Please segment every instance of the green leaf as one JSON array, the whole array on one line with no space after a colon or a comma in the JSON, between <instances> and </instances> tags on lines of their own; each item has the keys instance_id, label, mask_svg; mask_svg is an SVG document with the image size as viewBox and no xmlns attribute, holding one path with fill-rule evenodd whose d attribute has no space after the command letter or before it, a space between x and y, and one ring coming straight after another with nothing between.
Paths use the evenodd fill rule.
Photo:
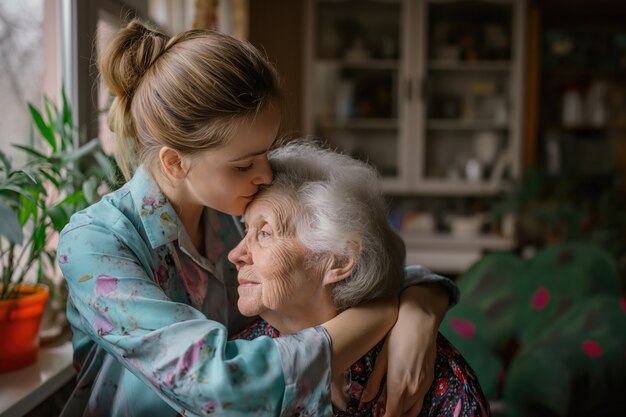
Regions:
<instances>
[{"instance_id":1,"label":"green leaf","mask_svg":"<svg viewBox=\"0 0 626 417\"><path fill-rule=\"evenodd\" d=\"M38 185L39 183L32 173L27 170L23 169L22 169L15 171L11 172L10 177L12 178L16 176L20 176L21 175L26 176L33 185Z\"/></svg>"},{"instance_id":2,"label":"green leaf","mask_svg":"<svg viewBox=\"0 0 626 417\"><path fill-rule=\"evenodd\" d=\"M11 243L16 244L21 244L23 241L23 233L21 225L17 216L15 212L9 207L0 202L0 217L2 220L0 223L0 235L5 236Z\"/></svg>"},{"instance_id":3,"label":"green leaf","mask_svg":"<svg viewBox=\"0 0 626 417\"><path fill-rule=\"evenodd\" d=\"M37 225L33 231L32 238L33 246L32 244L32 249L31 253L35 255L39 254L45 247L46 243L46 231L47 225L44 221L41 224Z\"/></svg>"},{"instance_id":4,"label":"green leaf","mask_svg":"<svg viewBox=\"0 0 626 417\"><path fill-rule=\"evenodd\" d=\"M49 181L54 185L57 190L60 190L61 186L60 182L52 175L45 170L41 169L40 168L39 173L42 175Z\"/></svg>"},{"instance_id":5,"label":"green leaf","mask_svg":"<svg viewBox=\"0 0 626 417\"><path fill-rule=\"evenodd\" d=\"M58 115L58 120L59 126L58 130L61 138L61 150L66 153L67 151L75 148L74 143L74 132L72 127L66 124L64 120L62 115Z\"/></svg>"},{"instance_id":6,"label":"green leaf","mask_svg":"<svg viewBox=\"0 0 626 417\"><path fill-rule=\"evenodd\" d=\"M29 196L22 194L20 198L20 202L19 219L20 224L23 225L31 218L36 222L38 218L38 213L37 211L38 207L36 203L37 196Z\"/></svg>"},{"instance_id":7,"label":"green leaf","mask_svg":"<svg viewBox=\"0 0 626 417\"><path fill-rule=\"evenodd\" d=\"M98 184L95 178L92 177L83 183L82 188L86 201L90 204L95 201L97 196L96 191Z\"/></svg>"},{"instance_id":8,"label":"green leaf","mask_svg":"<svg viewBox=\"0 0 626 417\"><path fill-rule=\"evenodd\" d=\"M105 179L108 184L115 188L115 186L119 183L121 174L113 156L105 155L102 151L98 151L94 153L94 157L98 163Z\"/></svg>"},{"instance_id":9,"label":"green leaf","mask_svg":"<svg viewBox=\"0 0 626 417\"><path fill-rule=\"evenodd\" d=\"M44 97L44 108L46 112L47 120L47 124L53 132L58 131L58 126L56 120L57 119L53 114L53 109L55 114L58 113L54 104L50 102L49 97ZM51 144L52 152L55 153L58 147L56 136L54 136L54 144Z\"/></svg>"},{"instance_id":10,"label":"green leaf","mask_svg":"<svg viewBox=\"0 0 626 417\"><path fill-rule=\"evenodd\" d=\"M40 112L29 102L28 106L30 110L32 118L41 134L46 140L50 145L54 152L57 148L56 141L53 129L45 123L42 117Z\"/></svg>"},{"instance_id":11,"label":"green leaf","mask_svg":"<svg viewBox=\"0 0 626 417\"><path fill-rule=\"evenodd\" d=\"M56 204L56 205L60 206L71 205L75 205L77 204L85 201L85 197L81 189L78 191L74 191L76 192L70 194L61 201Z\"/></svg>"},{"instance_id":12,"label":"green leaf","mask_svg":"<svg viewBox=\"0 0 626 417\"><path fill-rule=\"evenodd\" d=\"M69 217L67 213L62 206L56 205L48 208L48 215L51 220L55 230L59 232L65 227L69 221Z\"/></svg>"},{"instance_id":13,"label":"green leaf","mask_svg":"<svg viewBox=\"0 0 626 417\"><path fill-rule=\"evenodd\" d=\"M50 264L51 265L55 265L56 263L56 250L52 250L54 251L46 251L45 254L47 257L48 261ZM50 288L53 288L51 285Z\"/></svg>"},{"instance_id":14,"label":"green leaf","mask_svg":"<svg viewBox=\"0 0 626 417\"><path fill-rule=\"evenodd\" d=\"M115 167L109 158L105 154L100 151L96 151L93 155L101 169L102 169L103 173L109 183L116 181L115 180Z\"/></svg>"},{"instance_id":15,"label":"green leaf","mask_svg":"<svg viewBox=\"0 0 626 417\"><path fill-rule=\"evenodd\" d=\"M3 170L7 173L11 172L11 161L7 155L3 152L0 149L0 160L2 163L4 168Z\"/></svg>"},{"instance_id":16,"label":"green leaf","mask_svg":"<svg viewBox=\"0 0 626 417\"><path fill-rule=\"evenodd\" d=\"M31 147L23 145L16 144L12 144L13 147L20 149L23 151L36 158L44 161L48 159L49 157L45 155Z\"/></svg>"},{"instance_id":17,"label":"green leaf","mask_svg":"<svg viewBox=\"0 0 626 417\"><path fill-rule=\"evenodd\" d=\"M38 284L42 282L44 278L43 257L42 253L38 256L37 263L37 281L36 281Z\"/></svg>"},{"instance_id":18,"label":"green leaf","mask_svg":"<svg viewBox=\"0 0 626 417\"><path fill-rule=\"evenodd\" d=\"M8 185L0 187L0 194L7 195L9 195L9 193L14 193L23 196L28 199L33 200L33 198L32 193L25 189L21 187L19 187L12 185Z\"/></svg>"},{"instance_id":19,"label":"green leaf","mask_svg":"<svg viewBox=\"0 0 626 417\"><path fill-rule=\"evenodd\" d=\"M71 111L67 97L65 93L65 89L63 87L61 92L62 96L62 113L64 122L73 129L73 121Z\"/></svg>"},{"instance_id":20,"label":"green leaf","mask_svg":"<svg viewBox=\"0 0 626 417\"><path fill-rule=\"evenodd\" d=\"M61 136L61 149L64 151L74 148L74 125L72 117L71 110L64 91L62 89L62 98L63 100L61 112L58 114L59 124L59 129Z\"/></svg>"},{"instance_id":21,"label":"green leaf","mask_svg":"<svg viewBox=\"0 0 626 417\"><path fill-rule=\"evenodd\" d=\"M64 164L75 161L93 152L99 145L98 139L93 139L81 147L80 147L74 151L66 154L60 155L61 159Z\"/></svg>"}]
</instances>

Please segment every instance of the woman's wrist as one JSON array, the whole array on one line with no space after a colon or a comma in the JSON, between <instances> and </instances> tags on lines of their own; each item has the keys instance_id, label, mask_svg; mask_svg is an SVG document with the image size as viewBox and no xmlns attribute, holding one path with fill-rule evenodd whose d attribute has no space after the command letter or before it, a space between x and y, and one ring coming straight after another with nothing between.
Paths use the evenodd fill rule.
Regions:
<instances>
[{"instance_id":1,"label":"woman's wrist","mask_svg":"<svg viewBox=\"0 0 626 417\"><path fill-rule=\"evenodd\" d=\"M405 289L400 296L399 317L407 315L414 318L418 315L422 319L424 324L431 322L437 329L445 316L449 305L449 298L447 292L439 285L435 283L413 286Z\"/></svg>"},{"instance_id":2,"label":"woman's wrist","mask_svg":"<svg viewBox=\"0 0 626 417\"><path fill-rule=\"evenodd\" d=\"M356 306L344 311L334 318L322 324L331 339L332 349L332 368L333 376L344 371L377 344L388 332L394 325L398 316L398 303L396 297L390 297L385 299L373 301Z\"/></svg>"},{"instance_id":3,"label":"woman's wrist","mask_svg":"<svg viewBox=\"0 0 626 417\"><path fill-rule=\"evenodd\" d=\"M448 309L454 306L459 301L460 295L458 287L454 281L444 276L433 273L431 270L419 265L407 265L405 268L405 279L401 288L400 293L413 286L421 286L434 284L448 294Z\"/></svg>"}]
</instances>

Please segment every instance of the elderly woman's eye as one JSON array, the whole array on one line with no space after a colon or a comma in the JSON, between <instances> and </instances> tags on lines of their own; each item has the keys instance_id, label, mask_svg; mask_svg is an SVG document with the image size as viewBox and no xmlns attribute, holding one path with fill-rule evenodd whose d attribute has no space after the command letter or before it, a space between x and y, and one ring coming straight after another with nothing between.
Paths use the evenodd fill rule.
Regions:
<instances>
[{"instance_id":1,"label":"elderly woman's eye","mask_svg":"<svg viewBox=\"0 0 626 417\"><path fill-rule=\"evenodd\" d=\"M271 237L271 231L270 227L266 224L266 225L259 229L257 235L259 240L263 240L267 239Z\"/></svg>"}]
</instances>

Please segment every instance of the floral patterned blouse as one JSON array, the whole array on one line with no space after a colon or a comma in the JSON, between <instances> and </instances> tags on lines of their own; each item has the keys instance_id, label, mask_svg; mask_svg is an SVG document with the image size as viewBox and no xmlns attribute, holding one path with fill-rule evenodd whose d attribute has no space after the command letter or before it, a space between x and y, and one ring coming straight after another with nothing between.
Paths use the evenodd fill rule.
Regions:
<instances>
[{"instance_id":1,"label":"floral patterned blouse","mask_svg":"<svg viewBox=\"0 0 626 417\"><path fill-rule=\"evenodd\" d=\"M237 311L237 275L235 267L227 260L227 254L241 239L240 225L235 218L209 209L204 210L206 255L197 252L173 208L146 170L140 167L132 179L120 189L105 196L101 201L74 215L61 234L56 259L65 277L69 292L67 314L73 333L74 363L78 373L78 384L63 412L62 416L132 416L171 417L178 415L263 416L292 415L332 416L330 398L330 339L322 326L280 338L260 337L253 340L228 340L228 334L239 331L251 322ZM458 298L458 290L450 280L416 270L407 274L406 285L436 280L447 286L453 304Z\"/></svg>"}]
</instances>

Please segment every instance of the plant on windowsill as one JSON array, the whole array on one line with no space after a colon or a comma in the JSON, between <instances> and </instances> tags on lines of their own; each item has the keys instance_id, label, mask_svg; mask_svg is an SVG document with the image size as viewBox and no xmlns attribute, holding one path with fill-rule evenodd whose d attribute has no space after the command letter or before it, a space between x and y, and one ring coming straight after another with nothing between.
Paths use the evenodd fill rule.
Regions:
<instances>
[{"instance_id":1,"label":"plant on windowsill","mask_svg":"<svg viewBox=\"0 0 626 417\"><path fill-rule=\"evenodd\" d=\"M30 145L12 144L14 148L26 154L27 159L22 167L14 167L10 158L0 151L0 304L0 372L16 369L32 363L36 358L38 347L41 316L49 297L56 298L62 297L63 286L55 284L52 278L58 273L55 264L56 240L58 233L68 222L70 215L99 199L98 188L104 185L112 187L118 177L118 172L113 160L101 151L98 139L94 139L82 145L78 144L78 131L75 127L65 94L62 91L62 105L60 109L46 98L42 111L29 103L29 108L36 134L31 135Z\"/></svg>"}]
</instances>

